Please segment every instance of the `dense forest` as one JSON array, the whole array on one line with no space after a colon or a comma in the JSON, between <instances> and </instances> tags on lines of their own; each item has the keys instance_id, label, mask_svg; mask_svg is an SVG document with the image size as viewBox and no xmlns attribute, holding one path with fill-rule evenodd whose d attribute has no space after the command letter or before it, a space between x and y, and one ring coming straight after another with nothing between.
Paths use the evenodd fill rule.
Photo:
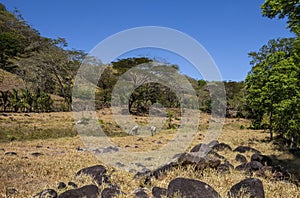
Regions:
<instances>
[{"instance_id":1,"label":"dense forest","mask_svg":"<svg viewBox=\"0 0 300 198\"><path fill-rule=\"evenodd\" d=\"M285 144L295 148L300 142L300 56L300 29L299 25L300 15L299 1L275 1L269 0L262 5L263 15L270 18L287 18L288 28L295 34L295 38L284 38L272 39L257 52L249 52L252 68L244 82L225 81L221 82L208 82L204 80L198 80L185 76L195 90L200 110L210 113L211 109L211 98L207 83L225 83L227 103L226 110L226 117L241 117L253 120L253 129L269 129L271 141L274 137L273 133L285 140ZM72 111L72 92L74 81L77 71L87 55L83 50L69 50L67 42L64 38L47 38L42 36L25 21L17 10L12 13L6 10L5 6L0 3L0 85L0 111L5 112L35 112ZM128 107L131 114L147 114L151 105L159 103L168 108L179 108L179 100L173 90L161 84L152 82L139 85L130 96ZM113 88L123 74L136 66L156 62L150 57L133 57L129 58L116 60L108 65L96 84L95 102L98 109L111 106ZM179 66L167 63L163 63L156 70L165 70L171 69L179 74ZM8 78L16 78L24 85L12 87L3 86ZM82 97L87 93L77 93Z\"/></svg>"}]
</instances>

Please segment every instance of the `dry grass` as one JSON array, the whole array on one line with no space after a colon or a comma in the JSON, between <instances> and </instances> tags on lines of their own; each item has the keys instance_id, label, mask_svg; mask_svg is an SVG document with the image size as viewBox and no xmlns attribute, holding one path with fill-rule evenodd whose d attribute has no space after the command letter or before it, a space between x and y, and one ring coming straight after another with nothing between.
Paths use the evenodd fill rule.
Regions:
<instances>
[{"instance_id":1,"label":"dry grass","mask_svg":"<svg viewBox=\"0 0 300 198\"><path fill-rule=\"evenodd\" d=\"M89 166L103 163L98 161L95 156L88 152L80 152L75 149L78 147L85 147L79 136L54 138L50 136L46 139L37 139L28 137L28 141L1 142L0 145L6 152L12 151L17 152L17 156L12 156L4 155L4 151L0 151L0 197L6 197L6 192L8 188L16 188L18 192L15 197L30 197L43 189L50 188L57 190L57 184L61 181L65 182L72 181L81 186L92 183L91 179L83 176L75 178L75 173L80 169ZM203 172L198 171L194 171L193 167L184 168L180 167L168 173L165 177L157 179L153 179L151 184L144 184L142 179L133 179L134 174L119 170L112 173L111 178L112 182L120 185L122 191L127 194L119 197L133 197L133 190L141 186L147 188L149 195L152 187L157 186L166 188L169 182L176 177L185 177L198 179L209 184L224 197L232 185L248 177L248 176L240 172L234 171L230 174L219 174L212 170L208 169ZM219 141L227 143L233 148L240 145L249 145L259 150L264 154L269 155L273 155L279 159L294 163L299 166L299 162L291 156L281 151L274 150L274 146L270 143L262 141L267 139L268 134L262 131L255 131L246 129L250 122L243 119L226 119ZM41 133L45 133L47 127L50 133L62 128L66 132L65 137L74 134L66 131L74 130L71 113L51 113L49 114L31 114L31 117L27 117L22 114L13 114L13 121L8 117L0 116L1 128L7 130L11 126L10 134L15 130L30 132L35 128L40 130ZM129 151L143 151L156 149L160 146L152 141L160 141L166 144L172 137L175 131L165 130L152 137L143 137L143 141L137 141L137 137L123 135L117 136L111 136L111 140L117 145L123 148L130 144ZM300 197L299 188L294 185L289 183L260 178L264 185L266 197ZM197 135L196 133L190 147L199 143L203 140L208 125L209 115L202 115L201 123ZM99 118L103 124L117 128L112 120L110 111L106 110L98 113ZM219 152L236 166L238 163L234 161L236 153L228 151ZM34 152L39 152L44 154L36 158L30 154ZM146 122L145 118L138 117L139 122ZM245 156L250 157L252 153L246 153ZM38 133L40 131L33 131L32 134ZM113 167L108 167L110 173ZM102 189L106 186L99 186ZM105 162L106 158L101 161ZM138 144L138 148L134 147Z\"/></svg>"}]
</instances>

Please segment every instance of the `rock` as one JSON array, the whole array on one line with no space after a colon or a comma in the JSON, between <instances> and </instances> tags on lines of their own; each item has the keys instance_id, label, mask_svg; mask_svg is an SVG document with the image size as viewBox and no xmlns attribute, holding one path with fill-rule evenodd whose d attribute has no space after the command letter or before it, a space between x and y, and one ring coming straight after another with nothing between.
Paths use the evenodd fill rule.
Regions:
<instances>
[{"instance_id":1,"label":"rock","mask_svg":"<svg viewBox=\"0 0 300 198\"><path fill-rule=\"evenodd\" d=\"M58 198L86 198L84 197L93 198L97 198L99 194L98 189L99 188L95 185L88 185L77 189L74 189L66 191L58 196Z\"/></svg>"},{"instance_id":2,"label":"rock","mask_svg":"<svg viewBox=\"0 0 300 198\"><path fill-rule=\"evenodd\" d=\"M209 155L217 158L223 160L225 159L225 157L219 154L213 150L212 149L209 153Z\"/></svg>"},{"instance_id":3,"label":"rock","mask_svg":"<svg viewBox=\"0 0 300 198\"><path fill-rule=\"evenodd\" d=\"M6 152L5 155L14 156L18 154L15 152Z\"/></svg>"},{"instance_id":4,"label":"rock","mask_svg":"<svg viewBox=\"0 0 300 198\"><path fill-rule=\"evenodd\" d=\"M217 140L213 140L207 144L208 147L213 148L215 146L219 144L219 142Z\"/></svg>"},{"instance_id":5,"label":"rock","mask_svg":"<svg viewBox=\"0 0 300 198\"><path fill-rule=\"evenodd\" d=\"M147 168L143 168L142 170L138 172L134 175L134 179L136 179L146 176L150 176L151 174L151 170Z\"/></svg>"},{"instance_id":6,"label":"rock","mask_svg":"<svg viewBox=\"0 0 300 198\"><path fill-rule=\"evenodd\" d=\"M73 182L69 181L68 184L68 186L71 186L73 188L78 188L77 184Z\"/></svg>"},{"instance_id":7,"label":"rock","mask_svg":"<svg viewBox=\"0 0 300 198\"><path fill-rule=\"evenodd\" d=\"M38 145L37 144L36 148L42 148L44 146Z\"/></svg>"},{"instance_id":8,"label":"rock","mask_svg":"<svg viewBox=\"0 0 300 198\"><path fill-rule=\"evenodd\" d=\"M235 168L232 166L234 165L232 165L228 162L227 161L224 163L219 165L217 169L217 172L222 173L229 173L231 169Z\"/></svg>"},{"instance_id":9,"label":"rock","mask_svg":"<svg viewBox=\"0 0 300 198\"><path fill-rule=\"evenodd\" d=\"M121 194L121 192L118 186L111 186L113 187L109 187L104 189L103 190L101 193L101 198L112 198L116 197L116 196Z\"/></svg>"},{"instance_id":10,"label":"rock","mask_svg":"<svg viewBox=\"0 0 300 198\"><path fill-rule=\"evenodd\" d=\"M255 161L250 162L246 163L240 165L235 168L236 170L241 171L245 171L250 173L254 171L256 171L263 167L263 165L259 162Z\"/></svg>"},{"instance_id":11,"label":"rock","mask_svg":"<svg viewBox=\"0 0 300 198\"><path fill-rule=\"evenodd\" d=\"M4 148L0 148L0 152L1 151L5 152L5 149Z\"/></svg>"},{"instance_id":12,"label":"rock","mask_svg":"<svg viewBox=\"0 0 300 198\"><path fill-rule=\"evenodd\" d=\"M59 181L58 186L57 188L61 190L62 189L66 188L66 184L64 182L60 182Z\"/></svg>"},{"instance_id":13,"label":"rock","mask_svg":"<svg viewBox=\"0 0 300 198\"><path fill-rule=\"evenodd\" d=\"M168 188L168 196L173 197L174 197L174 195L178 194L183 197L188 197L195 198L193 197L202 198L220 198L220 196L212 187L205 183L200 181L191 179L183 178L176 178L169 183Z\"/></svg>"},{"instance_id":14,"label":"rock","mask_svg":"<svg viewBox=\"0 0 300 198\"><path fill-rule=\"evenodd\" d=\"M6 195L12 196L16 195L18 191L14 188L7 188L6 191Z\"/></svg>"},{"instance_id":15,"label":"rock","mask_svg":"<svg viewBox=\"0 0 300 198\"><path fill-rule=\"evenodd\" d=\"M212 149L212 148L205 144L201 143L193 147L190 151L191 152L203 152L205 154L209 153Z\"/></svg>"},{"instance_id":16,"label":"rock","mask_svg":"<svg viewBox=\"0 0 300 198\"><path fill-rule=\"evenodd\" d=\"M169 171L173 169L175 167L179 165L175 162L170 162L170 163L163 165L159 167L152 172L151 176L153 176L157 179L163 175L165 175L167 171Z\"/></svg>"},{"instance_id":17,"label":"rock","mask_svg":"<svg viewBox=\"0 0 300 198\"><path fill-rule=\"evenodd\" d=\"M77 147L76 150L82 152L82 151L86 151L87 150L81 147Z\"/></svg>"},{"instance_id":18,"label":"rock","mask_svg":"<svg viewBox=\"0 0 300 198\"><path fill-rule=\"evenodd\" d=\"M237 162L246 163L248 162L246 157L240 154L237 154L235 158L235 159Z\"/></svg>"},{"instance_id":19,"label":"rock","mask_svg":"<svg viewBox=\"0 0 300 198\"><path fill-rule=\"evenodd\" d=\"M94 166L93 166L85 168L82 169L77 172L76 175L77 176L81 174L85 174L90 176L91 177L96 181L98 185L101 185L103 181L106 171L106 168L104 166L100 165L96 165Z\"/></svg>"},{"instance_id":20,"label":"rock","mask_svg":"<svg viewBox=\"0 0 300 198\"><path fill-rule=\"evenodd\" d=\"M30 154L35 157L38 157L44 154L37 152L33 152L35 153Z\"/></svg>"},{"instance_id":21,"label":"rock","mask_svg":"<svg viewBox=\"0 0 300 198\"><path fill-rule=\"evenodd\" d=\"M152 190L152 194L154 198L161 198L163 196L167 196L167 191L168 193L167 189L158 187L153 187Z\"/></svg>"},{"instance_id":22,"label":"rock","mask_svg":"<svg viewBox=\"0 0 300 198\"><path fill-rule=\"evenodd\" d=\"M235 152L244 153L248 151L257 153L261 153L261 152L251 147L247 146L239 146L233 150Z\"/></svg>"},{"instance_id":23,"label":"rock","mask_svg":"<svg viewBox=\"0 0 300 198\"><path fill-rule=\"evenodd\" d=\"M272 166L273 162L272 164L272 159L269 157L268 156L257 153L253 154L251 157L251 161L257 161L266 166Z\"/></svg>"},{"instance_id":24,"label":"rock","mask_svg":"<svg viewBox=\"0 0 300 198\"><path fill-rule=\"evenodd\" d=\"M119 148L117 147L110 146L105 148L104 148L102 152L104 153L117 152L119 151Z\"/></svg>"},{"instance_id":25,"label":"rock","mask_svg":"<svg viewBox=\"0 0 300 198\"><path fill-rule=\"evenodd\" d=\"M228 144L222 143L218 143L220 144L217 144L211 148L215 151L221 151L228 150L232 151L232 149Z\"/></svg>"},{"instance_id":26,"label":"rock","mask_svg":"<svg viewBox=\"0 0 300 198\"><path fill-rule=\"evenodd\" d=\"M57 198L57 192L55 190L51 189L48 189L44 190L34 196L34 198Z\"/></svg>"},{"instance_id":27,"label":"rock","mask_svg":"<svg viewBox=\"0 0 300 198\"><path fill-rule=\"evenodd\" d=\"M203 160L203 156L202 158L198 152L196 153L197 152L194 152L190 153L184 153L179 157L177 161L179 161L177 162L183 166L192 164L196 164L201 160Z\"/></svg>"},{"instance_id":28,"label":"rock","mask_svg":"<svg viewBox=\"0 0 300 198\"><path fill-rule=\"evenodd\" d=\"M149 197L148 194L143 190L145 189L140 188L138 190L137 188L134 192L136 198L148 198Z\"/></svg>"},{"instance_id":29,"label":"rock","mask_svg":"<svg viewBox=\"0 0 300 198\"><path fill-rule=\"evenodd\" d=\"M259 179L253 178L249 178L247 179L243 180L240 182L231 187L231 188L228 193L228 197L245 197L242 195L244 195L243 193L249 194L251 197L252 198L265 198L263 185L262 183Z\"/></svg>"}]
</instances>

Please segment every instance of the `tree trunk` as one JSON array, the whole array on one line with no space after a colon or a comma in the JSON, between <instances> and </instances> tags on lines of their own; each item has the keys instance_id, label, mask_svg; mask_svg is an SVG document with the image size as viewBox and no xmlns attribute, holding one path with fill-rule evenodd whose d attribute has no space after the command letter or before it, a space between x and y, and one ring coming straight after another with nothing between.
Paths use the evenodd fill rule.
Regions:
<instances>
[{"instance_id":1,"label":"tree trunk","mask_svg":"<svg viewBox=\"0 0 300 198\"><path fill-rule=\"evenodd\" d=\"M273 139L273 127L272 129L273 121L273 116L272 111L271 111L269 123L269 127L270 137L270 141L274 140Z\"/></svg>"}]
</instances>

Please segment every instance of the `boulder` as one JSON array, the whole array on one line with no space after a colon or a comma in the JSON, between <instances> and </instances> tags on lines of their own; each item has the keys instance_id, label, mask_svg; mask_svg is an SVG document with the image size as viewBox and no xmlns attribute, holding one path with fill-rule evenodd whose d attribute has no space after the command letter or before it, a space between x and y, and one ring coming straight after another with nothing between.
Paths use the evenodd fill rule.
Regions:
<instances>
[{"instance_id":1,"label":"boulder","mask_svg":"<svg viewBox=\"0 0 300 198\"><path fill-rule=\"evenodd\" d=\"M152 172L151 176L153 176L157 179L162 176L166 174L166 172L171 170L175 167L178 166L178 163L174 162L170 162L170 163L163 165L159 167Z\"/></svg>"},{"instance_id":2,"label":"boulder","mask_svg":"<svg viewBox=\"0 0 300 198\"><path fill-rule=\"evenodd\" d=\"M212 187L205 183L200 181L191 179L183 178L176 178L169 183L168 188L168 195L169 197L173 197L177 194L183 197L187 197L194 198L194 197L201 198L220 198L220 196Z\"/></svg>"},{"instance_id":3,"label":"boulder","mask_svg":"<svg viewBox=\"0 0 300 198\"><path fill-rule=\"evenodd\" d=\"M222 143L218 143L220 144L217 144L211 148L215 151L222 151L227 150L232 151L232 149L228 144Z\"/></svg>"},{"instance_id":4,"label":"boulder","mask_svg":"<svg viewBox=\"0 0 300 198\"><path fill-rule=\"evenodd\" d=\"M263 198L265 197L264 190L262 182L258 179L254 178L249 178L244 180L243 180L240 182L231 187L231 188L228 193L228 197L235 197L233 198L240 197L244 197L243 195L247 194L250 195L251 198Z\"/></svg>"},{"instance_id":5,"label":"boulder","mask_svg":"<svg viewBox=\"0 0 300 198\"><path fill-rule=\"evenodd\" d=\"M137 188L134 192L136 198L149 198L148 194L143 190L145 189L140 188L138 190Z\"/></svg>"},{"instance_id":6,"label":"boulder","mask_svg":"<svg viewBox=\"0 0 300 198\"><path fill-rule=\"evenodd\" d=\"M51 189L48 189L44 190L32 197L37 198L57 198L57 192L55 190Z\"/></svg>"},{"instance_id":7,"label":"boulder","mask_svg":"<svg viewBox=\"0 0 300 198\"><path fill-rule=\"evenodd\" d=\"M77 189L74 189L66 191L58 196L58 198L71 198L69 197L76 198L87 198L85 197L92 198L97 198L99 194L98 190L99 190L97 186L95 185L88 185Z\"/></svg>"},{"instance_id":8,"label":"boulder","mask_svg":"<svg viewBox=\"0 0 300 198\"><path fill-rule=\"evenodd\" d=\"M59 182L58 185L58 187L56 188L60 189L58 190L66 188L66 184L63 182Z\"/></svg>"},{"instance_id":9,"label":"boulder","mask_svg":"<svg viewBox=\"0 0 300 198\"><path fill-rule=\"evenodd\" d=\"M109 187L104 189L103 190L101 193L101 198L113 198L121 194L121 192L118 186L111 186L113 187Z\"/></svg>"},{"instance_id":10,"label":"boulder","mask_svg":"<svg viewBox=\"0 0 300 198\"><path fill-rule=\"evenodd\" d=\"M261 153L261 152L251 147L247 146L239 146L233 150L235 152L244 153L248 151L250 152Z\"/></svg>"},{"instance_id":11,"label":"boulder","mask_svg":"<svg viewBox=\"0 0 300 198\"><path fill-rule=\"evenodd\" d=\"M88 175L94 179L97 182L98 186L99 184L100 186L105 178L106 168L104 166L100 165L96 165L94 166L89 167L85 168L84 168L80 170L76 173L76 176L78 176L82 174L84 174Z\"/></svg>"},{"instance_id":12,"label":"boulder","mask_svg":"<svg viewBox=\"0 0 300 198\"><path fill-rule=\"evenodd\" d=\"M153 187L152 190L152 194L154 198L160 198L164 196L167 196L167 191L168 193L167 189L158 187Z\"/></svg>"},{"instance_id":13,"label":"boulder","mask_svg":"<svg viewBox=\"0 0 300 198\"><path fill-rule=\"evenodd\" d=\"M248 162L246 157L244 155L238 154L237 154L235 158L235 159L237 162L246 163Z\"/></svg>"},{"instance_id":14,"label":"boulder","mask_svg":"<svg viewBox=\"0 0 300 198\"><path fill-rule=\"evenodd\" d=\"M266 166L272 166L273 162L272 164L272 159L269 157L268 156L257 153L253 154L251 157L251 161L257 161Z\"/></svg>"}]
</instances>

